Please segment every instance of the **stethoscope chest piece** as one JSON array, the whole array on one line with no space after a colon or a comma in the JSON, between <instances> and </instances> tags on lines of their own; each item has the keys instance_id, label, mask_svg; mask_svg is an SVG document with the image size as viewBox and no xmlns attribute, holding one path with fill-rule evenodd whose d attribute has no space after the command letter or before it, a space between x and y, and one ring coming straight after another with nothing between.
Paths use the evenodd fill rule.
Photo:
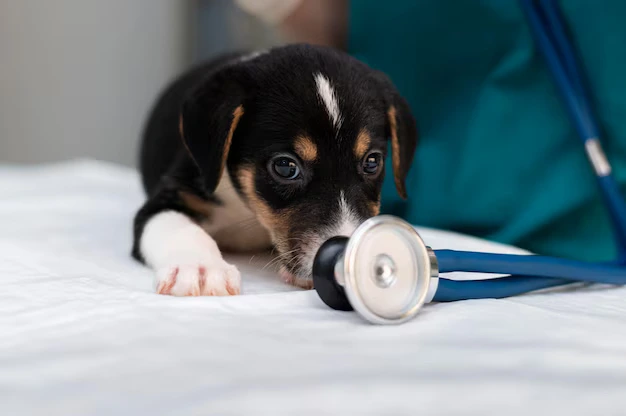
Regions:
<instances>
[{"instance_id":1,"label":"stethoscope chest piece","mask_svg":"<svg viewBox=\"0 0 626 416\"><path fill-rule=\"evenodd\" d=\"M395 217L389 216L378 216L365 221L350 238L336 237L326 242L319 250L314 263L313 274L315 288L322 299L327 305L335 309L346 310L354 309L363 317L372 323L385 324L401 323L415 316L425 302L431 301L435 289L438 272L435 257L411 225Z\"/></svg>"}]
</instances>

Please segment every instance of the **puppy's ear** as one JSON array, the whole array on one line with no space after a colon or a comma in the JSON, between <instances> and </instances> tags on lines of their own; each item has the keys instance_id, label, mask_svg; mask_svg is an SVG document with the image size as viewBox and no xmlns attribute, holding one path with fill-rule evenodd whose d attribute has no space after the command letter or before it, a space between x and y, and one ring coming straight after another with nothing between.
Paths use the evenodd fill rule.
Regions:
<instances>
[{"instance_id":1,"label":"puppy's ear","mask_svg":"<svg viewBox=\"0 0 626 416\"><path fill-rule=\"evenodd\" d=\"M377 78L381 86L386 108L387 128L387 134L391 141L392 159L392 164L395 183L398 194L404 199L408 198L405 184L405 180L412 163L418 139L417 125L410 108L407 102L399 93L388 77L382 73L378 73Z\"/></svg>"},{"instance_id":2,"label":"puppy's ear","mask_svg":"<svg viewBox=\"0 0 626 416\"><path fill-rule=\"evenodd\" d=\"M214 192L219 182L226 165L232 140L239 122L244 113L245 88L242 69L239 67L223 68L210 76L191 92L182 105L179 125L181 137L188 153L200 171L204 180L205 190L210 193Z\"/></svg>"}]
</instances>

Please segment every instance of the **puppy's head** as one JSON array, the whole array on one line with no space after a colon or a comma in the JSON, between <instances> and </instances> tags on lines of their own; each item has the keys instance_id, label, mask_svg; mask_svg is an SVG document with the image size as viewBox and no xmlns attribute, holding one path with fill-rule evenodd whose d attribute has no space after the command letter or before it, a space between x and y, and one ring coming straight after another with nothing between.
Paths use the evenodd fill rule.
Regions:
<instances>
[{"instance_id":1,"label":"puppy's head","mask_svg":"<svg viewBox=\"0 0 626 416\"><path fill-rule=\"evenodd\" d=\"M215 71L189 96L182 108L180 128L185 145L201 172L207 192L215 189L224 170L228 172L239 194L269 232L279 254L282 274L297 284L309 286L313 259L318 248L327 239L336 235L349 236L360 223L379 212L381 189L388 143L392 153L392 169L397 190L402 197L406 197L405 178L411 164L417 140L416 126L408 105L385 76L345 54L330 49L303 45L293 45L275 49L252 58L234 61Z\"/></svg>"}]
</instances>

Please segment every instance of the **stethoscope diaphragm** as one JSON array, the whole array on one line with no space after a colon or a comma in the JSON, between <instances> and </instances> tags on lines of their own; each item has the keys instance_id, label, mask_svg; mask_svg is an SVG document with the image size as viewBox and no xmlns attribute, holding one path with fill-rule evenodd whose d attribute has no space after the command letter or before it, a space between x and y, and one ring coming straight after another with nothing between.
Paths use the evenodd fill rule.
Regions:
<instances>
[{"instance_id":1,"label":"stethoscope diaphragm","mask_svg":"<svg viewBox=\"0 0 626 416\"><path fill-rule=\"evenodd\" d=\"M396 217L383 215L369 219L360 226L349 239L340 237L330 240L321 247L313 268L314 284L323 301L334 309L347 310L353 309L370 322L381 324L401 323L415 316L424 304L430 301L435 290L438 271L435 257L412 226ZM326 262L331 262L333 268L332 273L328 270L331 266Z\"/></svg>"}]
</instances>

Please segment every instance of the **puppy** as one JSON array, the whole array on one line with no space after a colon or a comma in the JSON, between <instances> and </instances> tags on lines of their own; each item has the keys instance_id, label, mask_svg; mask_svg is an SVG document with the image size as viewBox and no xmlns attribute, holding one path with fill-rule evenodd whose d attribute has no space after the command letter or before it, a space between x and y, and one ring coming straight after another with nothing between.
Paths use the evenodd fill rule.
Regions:
<instances>
[{"instance_id":1,"label":"puppy","mask_svg":"<svg viewBox=\"0 0 626 416\"><path fill-rule=\"evenodd\" d=\"M336 235L349 236L361 222L379 213L381 189L388 144L391 149L392 169L398 193L406 198L404 181L411 164L417 141L416 123L406 102L398 93L388 78L348 55L332 49L307 45L289 45L250 55L229 55L192 69L175 80L160 96L150 115L143 135L140 169L148 199L135 217L133 256L156 270L156 292L175 296L232 295L240 293L241 280L238 270L224 260L220 250L257 251L274 246L279 257L280 273L290 283L307 288L312 287L311 270L316 251L325 240Z\"/></svg>"}]
</instances>

